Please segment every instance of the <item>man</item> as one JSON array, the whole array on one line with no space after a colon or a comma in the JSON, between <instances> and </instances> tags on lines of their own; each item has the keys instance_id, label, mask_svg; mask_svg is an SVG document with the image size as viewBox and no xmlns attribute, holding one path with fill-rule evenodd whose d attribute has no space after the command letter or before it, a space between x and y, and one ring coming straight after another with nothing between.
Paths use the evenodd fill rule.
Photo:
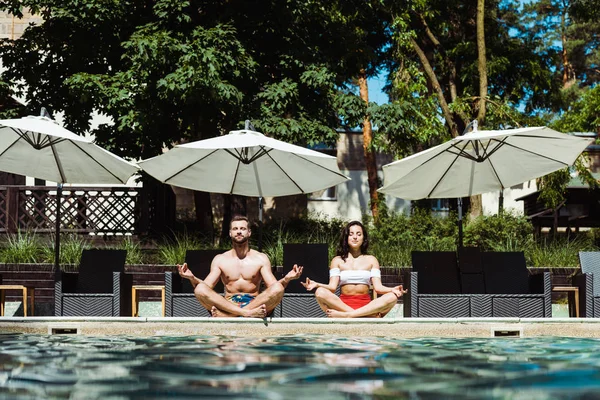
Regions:
<instances>
[{"instance_id":1,"label":"man","mask_svg":"<svg viewBox=\"0 0 600 400\"><path fill-rule=\"evenodd\" d=\"M247 218L243 216L233 216L230 225L230 235L232 242L232 249L216 256L211 263L210 272L204 280L195 277L185 264L177 266L180 276L189 280L193 286L195 295L199 302L215 317L248 317L263 318L270 314L281 301L287 284L294 279L298 279L301 275L303 267L295 265L291 271L283 278L278 281L272 273L271 264L267 256L263 253L250 249L249 242L251 232ZM220 278L225 287L225 298L212 290ZM267 288L259 294L259 288L263 280Z\"/></svg>"}]
</instances>

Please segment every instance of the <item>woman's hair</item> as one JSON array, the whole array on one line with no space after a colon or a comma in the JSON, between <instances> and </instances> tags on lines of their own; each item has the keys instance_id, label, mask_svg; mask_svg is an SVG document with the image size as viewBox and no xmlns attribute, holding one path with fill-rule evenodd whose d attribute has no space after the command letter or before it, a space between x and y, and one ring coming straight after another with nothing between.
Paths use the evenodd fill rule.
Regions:
<instances>
[{"instance_id":1,"label":"woman's hair","mask_svg":"<svg viewBox=\"0 0 600 400\"><path fill-rule=\"evenodd\" d=\"M361 253L366 255L369 243L368 234L366 229L361 222L357 221L351 221L344 227L341 233L338 246L336 255L341 257L345 262L349 252L348 238L350 233L350 228L353 226L360 226L362 230L363 234L363 242L361 246Z\"/></svg>"}]
</instances>

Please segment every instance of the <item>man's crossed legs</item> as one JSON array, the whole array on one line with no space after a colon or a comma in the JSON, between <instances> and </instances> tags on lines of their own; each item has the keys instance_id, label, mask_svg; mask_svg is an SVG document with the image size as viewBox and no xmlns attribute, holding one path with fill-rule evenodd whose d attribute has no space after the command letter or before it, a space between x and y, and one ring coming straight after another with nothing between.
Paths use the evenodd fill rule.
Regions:
<instances>
[{"instance_id":1,"label":"man's crossed legs","mask_svg":"<svg viewBox=\"0 0 600 400\"><path fill-rule=\"evenodd\" d=\"M249 302L235 302L222 296L214 291L206 283L200 282L196 287L194 291L195 296L204 308L210 311L213 317L240 317L263 318L270 314L281 301L284 293L284 286L278 282L269 287ZM241 293L242 296L248 296Z\"/></svg>"}]
</instances>

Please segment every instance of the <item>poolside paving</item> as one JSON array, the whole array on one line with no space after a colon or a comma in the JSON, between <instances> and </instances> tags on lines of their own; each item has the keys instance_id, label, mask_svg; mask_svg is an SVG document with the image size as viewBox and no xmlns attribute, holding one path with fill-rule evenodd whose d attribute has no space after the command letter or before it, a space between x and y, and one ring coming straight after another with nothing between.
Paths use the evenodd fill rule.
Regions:
<instances>
[{"instance_id":1,"label":"poolside paving","mask_svg":"<svg viewBox=\"0 0 600 400\"><path fill-rule=\"evenodd\" d=\"M542 336L564 336L600 338L600 319L582 318L522 319L516 318L471 318L449 319L403 318L373 319L275 318L265 320L240 318L177 318L143 317L4 317L0 319L0 333L21 333L40 334L76 332L80 334L93 336L118 335L150 336L211 335L265 337L298 334L311 334L384 337L395 338L428 337L491 337L494 331L511 333L518 332L523 337Z\"/></svg>"}]
</instances>

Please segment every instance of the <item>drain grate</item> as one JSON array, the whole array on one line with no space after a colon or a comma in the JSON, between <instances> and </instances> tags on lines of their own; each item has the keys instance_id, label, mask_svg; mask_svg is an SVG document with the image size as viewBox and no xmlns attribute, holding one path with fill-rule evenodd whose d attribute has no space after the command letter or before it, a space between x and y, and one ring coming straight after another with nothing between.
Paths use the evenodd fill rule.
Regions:
<instances>
[{"instance_id":1,"label":"drain grate","mask_svg":"<svg viewBox=\"0 0 600 400\"><path fill-rule=\"evenodd\" d=\"M48 328L48 334L51 335L77 335L81 333L80 331L80 327L77 325L49 325Z\"/></svg>"},{"instance_id":2,"label":"drain grate","mask_svg":"<svg viewBox=\"0 0 600 400\"><path fill-rule=\"evenodd\" d=\"M523 328L519 326L520 327L492 327L491 330L491 337L523 337Z\"/></svg>"}]
</instances>

